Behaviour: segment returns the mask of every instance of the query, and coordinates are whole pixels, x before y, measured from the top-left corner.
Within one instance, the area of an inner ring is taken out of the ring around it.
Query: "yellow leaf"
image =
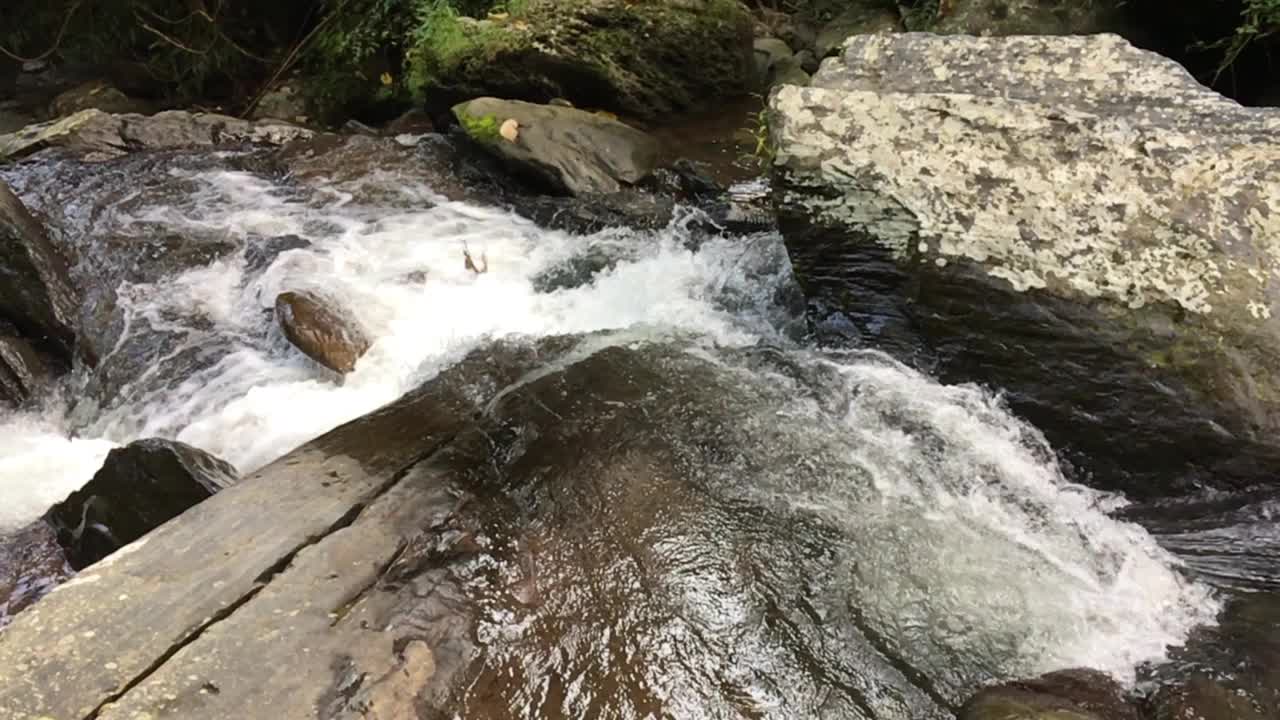
[[[390,86],[394,81],[393,76],[388,72],[383,72],[380,77],[381,83],[385,86]]]

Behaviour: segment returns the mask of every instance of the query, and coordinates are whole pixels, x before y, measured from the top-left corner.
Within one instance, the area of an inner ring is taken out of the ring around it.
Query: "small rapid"
[[[798,346],[790,337],[798,315],[785,301],[793,284],[783,242],[775,233],[700,237],[692,228],[695,211],[681,211],[668,227],[651,233],[615,228],[587,236],[546,230],[506,212],[447,200],[420,183],[394,176],[378,177],[380,203],[341,184],[304,194],[247,171],[175,171],[175,181],[197,189],[177,205],[135,207],[121,201],[97,222],[122,231],[217,234],[238,249],[198,267],[151,283],[124,283],[117,291],[127,340],[145,331],[175,339],[158,362],[120,388],[115,405],[87,403],[74,383],[63,401],[0,419],[0,528],[18,527],[88,480],[111,448],[142,437],[168,437],[208,450],[249,473],[327,431],[390,402],[491,339],[618,331],[614,343],[679,339],[749,385],[768,386],[770,401],[741,416],[739,430],[776,450],[779,463],[724,483],[777,515],[810,517],[841,530],[842,586],[864,629],[943,686],[969,689],[981,681],[1075,666],[1097,667],[1130,681],[1138,664],[1160,659],[1197,625],[1212,622],[1218,606],[1210,590],[1185,578],[1176,560],[1140,527],[1112,517],[1122,500],[1069,483],[1041,435],[1009,413],[998,396],[982,388],[944,386],[873,351],[825,352]],[[270,312],[278,293],[309,288],[339,298],[377,340],[351,373],[338,381],[286,343]],[[281,235],[304,240],[260,263],[253,248]],[[763,346],[776,360],[747,362],[726,352]],[[711,588],[690,588],[692,606],[712,608]],[[464,267],[463,249],[488,260],[480,275]]]

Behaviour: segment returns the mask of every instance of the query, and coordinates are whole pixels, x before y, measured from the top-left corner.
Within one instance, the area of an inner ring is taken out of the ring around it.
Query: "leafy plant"
[[[1276,34],[1280,32],[1280,0],[1244,0],[1241,15],[1241,21],[1233,35],[1207,46],[1214,48],[1224,48],[1224,56],[1218,67],[1215,79],[1234,64],[1244,50],[1254,43]]]

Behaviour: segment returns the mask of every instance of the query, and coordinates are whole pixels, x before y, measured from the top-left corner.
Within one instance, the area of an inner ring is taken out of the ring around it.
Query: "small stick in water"
[[[465,268],[471,271],[477,275],[486,273],[488,269],[487,264],[487,255],[482,250],[479,267],[474,261],[465,242],[464,244],[464,250]]]

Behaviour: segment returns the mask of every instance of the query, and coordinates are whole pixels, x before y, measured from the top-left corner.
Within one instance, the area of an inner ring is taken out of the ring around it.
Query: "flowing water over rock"
[[[1140,525],[1114,517],[1125,501],[1072,483],[1039,432],[1010,413],[999,396],[978,386],[944,386],[872,349],[824,352],[799,344],[794,282],[781,239],[774,233],[718,237],[695,231],[695,213],[685,210],[659,232],[612,229],[585,236],[545,230],[501,210],[448,200],[413,178],[393,173],[343,182],[255,173],[243,156],[211,153],[75,168],[80,201],[73,202],[66,166],[31,164],[2,172],[75,258],[73,276],[109,301],[109,320],[98,327],[99,377],[76,376],[43,409],[0,418],[0,528],[18,528],[88,480],[111,448],[143,437],[162,436],[197,446],[249,473],[329,430],[395,400],[497,337],[521,342],[593,332],[575,352],[494,398],[491,422],[458,438],[453,482],[472,499],[462,528],[440,531],[466,537],[465,550],[406,552],[397,571],[412,588],[436,581],[446,598],[398,605],[386,616],[442,639],[433,705],[469,717],[583,717],[611,709],[615,716],[945,718],[982,683],[1075,666],[1098,667],[1126,681],[1215,616],[1220,602]],[[271,313],[280,292],[314,290],[341,300],[375,342],[341,380],[287,343]],[[1160,532],[1208,580],[1245,575],[1254,587],[1276,582],[1274,564],[1234,564],[1215,534],[1253,531],[1276,542],[1268,506],[1245,512],[1226,502],[1219,515],[1188,509],[1201,523],[1160,524],[1177,513],[1154,506],[1123,510]],[[488,259],[484,274],[466,268],[463,250]]]

